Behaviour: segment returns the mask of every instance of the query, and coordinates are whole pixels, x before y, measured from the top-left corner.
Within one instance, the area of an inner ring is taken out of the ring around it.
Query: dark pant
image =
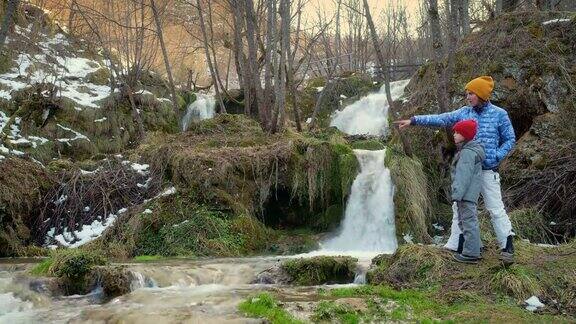
[[[458,225],[464,236],[464,241],[462,253],[464,255],[475,257],[479,257],[481,245],[479,224],[477,214],[477,205],[474,203],[465,201],[457,202],[458,216]]]

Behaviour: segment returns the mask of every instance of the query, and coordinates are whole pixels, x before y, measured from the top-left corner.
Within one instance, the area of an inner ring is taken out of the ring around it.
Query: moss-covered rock
[[[93,72],[87,74],[85,78],[86,82],[92,83],[98,85],[108,85],[110,84],[110,80],[111,74],[109,69],[105,68],[101,68]]]
[[[59,278],[66,294],[85,294],[93,287],[91,274],[93,269],[97,266],[107,264],[107,259],[97,252],[78,249],[70,249],[68,250],[58,250],[51,255],[52,261],[49,266],[48,270],[48,274]]]
[[[282,270],[285,271],[290,278],[291,283],[299,285],[312,285],[342,283],[350,283],[354,280],[357,260],[356,258],[344,256],[335,257],[323,256],[317,256],[319,257],[294,259],[283,262],[281,266]]]
[[[446,273],[454,264],[451,258],[451,253],[445,250],[441,250],[439,247],[413,244],[401,245],[392,257],[388,258],[381,258],[377,260],[376,267],[372,268],[367,274],[367,281],[372,284],[380,284],[385,283],[397,287],[411,287],[420,286],[433,283],[441,280]]]
[[[125,266],[97,266],[91,271],[90,275],[94,285],[101,285],[106,298],[109,299],[129,293],[131,290],[131,282],[135,279],[133,273],[128,270]]]

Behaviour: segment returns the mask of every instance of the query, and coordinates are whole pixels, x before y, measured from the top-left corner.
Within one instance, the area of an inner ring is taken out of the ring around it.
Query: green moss
[[[237,215],[219,210],[214,206],[199,203],[195,193],[182,191],[173,195],[159,199],[147,206],[155,212],[148,214],[133,214],[123,223],[118,223],[114,229],[96,241],[93,247],[107,251],[111,255],[121,257],[139,255],[136,261],[148,261],[158,257],[175,256],[237,256],[264,252],[270,243],[270,232],[255,217],[244,215]]]
[[[10,52],[2,51],[2,53],[0,53],[0,74],[3,74],[8,72],[11,68],[13,64],[13,61],[11,55],[8,53]]]
[[[86,81],[97,85],[108,85],[110,82],[111,73],[110,72],[107,68],[99,68],[99,69],[93,72],[87,74],[85,78]]]
[[[396,290],[388,286],[362,286],[351,288],[338,288],[330,290],[327,294],[332,298],[363,298],[369,302],[369,310],[359,314],[361,318],[379,322],[394,321],[404,321],[424,323],[485,322],[528,322],[532,323],[537,322],[547,323],[552,322],[558,322],[567,323],[573,321],[573,317],[567,316],[533,314],[525,310],[516,303],[505,300],[497,300],[465,292],[460,293],[461,298],[454,300],[454,302],[448,301],[449,295],[444,291],[437,292],[428,290],[408,289]],[[381,306],[388,302],[392,302],[394,306]],[[381,299],[380,303],[374,302],[375,298]]]
[[[81,279],[92,270],[94,266],[107,264],[107,260],[103,256],[96,252],[77,249],[67,249],[65,250],[57,250],[52,257],[52,263],[49,269],[49,273],[58,277],[62,277],[70,279]]]
[[[376,139],[368,139],[366,140],[361,140],[352,142],[351,146],[355,149],[372,150],[380,150],[385,149],[386,145],[381,141]]]
[[[350,308],[345,305],[338,304],[333,301],[321,301],[316,307],[313,314],[311,318],[314,322],[329,322],[336,321],[340,323],[360,323],[360,317],[357,312]]]
[[[339,204],[335,204],[330,206],[325,210],[315,217],[316,221],[314,225],[314,229],[318,231],[325,231],[334,230],[338,225],[342,219],[344,214],[344,210],[343,206]]]
[[[67,294],[82,294],[87,293],[92,285],[90,275],[93,269],[97,266],[106,264],[108,262],[106,258],[98,252],[78,249],[66,249],[64,250],[56,250],[51,257],[52,261],[48,269],[48,274],[59,278]]]
[[[44,260],[40,263],[35,266],[30,272],[32,275],[39,276],[48,276],[50,273],[50,267],[51,269],[53,263],[53,259],[49,258]]]
[[[319,257],[294,259],[283,262],[281,266],[284,271],[291,277],[293,283],[300,285],[314,285],[330,283],[348,283],[352,282],[354,278],[357,259],[350,257],[339,257],[317,256]]]
[[[260,293],[260,294],[250,297],[239,305],[239,310],[248,316],[253,317],[266,318],[271,324],[291,324],[302,323],[301,321],[297,320],[286,311],[281,308],[273,297],[268,293]]]
[[[384,283],[399,287],[420,287],[429,286],[442,280],[444,276],[453,263],[449,252],[441,250],[437,247],[423,245],[410,244],[400,246],[396,252],[390,259],[385,262],[381,262],[378,266],[369,271],[367,278],[368,282],[372,284],[380,284]]]

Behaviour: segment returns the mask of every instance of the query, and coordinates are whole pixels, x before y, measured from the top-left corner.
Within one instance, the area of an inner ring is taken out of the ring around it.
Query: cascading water
[[[213,118],[215,114],[216,101],[213,95],[202,94],[198,93],[194,102],[188,105],[186,113],[182,119],[181,123],[181,127],[182,131],[186,131],[188,128],[191,122],[196,121]]]
[[[394,219],[393,189],[390,172],[384,165],[385,150],[376,151],[360,150],[354,150],[360,164],[360,172],[353,183],[340,234],[321,245],[323,250],[332,251],[392,253],[396,250],[397,244],[395,232]]]
[[[353,183],[344,218],[341,228],[337,236],[325,241],[322,245],[320,253],[334,254],[335,253],[360,255],[365,254],[393,253],[397,247],[394,219],[393,186],[389,169],[384,166],[385,150],[376,151],[356,150],[354,152],[360,164],[360,172]],[[383,86],[378,93],[372,94],[365,97],[337,112],[333,116],[331,124],[347,134],[385,135],[389,126],[387,116],[389,107]],[[396,100],[401,96],[409,80],[403,80],[391,83],[392,98]]]
[[[389,106],[386,97],[385,90],[383,85],[378,92],[364,97],[341,110],[334,113],[330,125],[336,127],[345,133],[353,135],[355,134],[382,135],[386,134],[388,126],[388,110]],[[409,80],[403,80],[390,83],[390,87],[392,99],[396,100],[402,95]]]

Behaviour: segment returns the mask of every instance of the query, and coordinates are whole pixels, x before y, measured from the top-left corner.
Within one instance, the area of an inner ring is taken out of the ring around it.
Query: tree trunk
[[[221,94],[220,94],[218,81],[216,79],[216,74],[210,53],[209,45],[208,41],[208,37],[204,20],[203,11],[201,7],[201,0],[197,0],[198,11],[199,15],[201,31],[202,33],[206,59],[211,75],[212,81],[215,87],[216,96],[219,102],[220,110],[221,112],[225,112],[225,109],[222,100]]]
[[[293,113],[294,113],[294,119],[298,133],[302,131],[300,116],[298,108],[297,94],[297,88],[294,79],[295,72],[294,71],[294,62],[296,54],[298,50],[301,25],[302,7],[302,0],[299,0],[297,8],[298,12],[297,14],[296,37],[295,43],[293,51],[290,47],[288,53],[291,53],[288,59],[288,63],[286,75],[287,83],[287,87],[290,91],[289,94],[291,97]]]
[[[443,70],[442,63],[444,56],[444,50],[441,31],[437,0],[429,0],[429,7],[428,11],[430,19],[430,28],[435,65],[437,84],[437,98],[441,113],[448,111],[448,99],[446,95],[447,88],[445,81],[445,74]]]
[[[460,21],[461,35],[466,35],[470,33],[470,24],[469,5],[469,0],[459,0],[459,6],[458,10]]]
[[[286,104],[286,96],[287,88],[286,90],[287,81],[286,68],[287,58],[290,48],[290,22],[291,18],[290,5],[290,0],[281,0],[280,5],[281,27],[281,44],[279,68],[280,76],[280,90],[278,100],[278,107],[280,120],[276,130],[280,131],[284,127],[286,116],[285,108]]]
[[[247,117],[251,115],[251,104],[250,87],[251,81],[246,79],[247,75],[246,74],[247,65],[244,53],[241,33],[245,25],[241,5],[236,0],[232,0],[230,4],[233,15],[233,26],[234,42],[233,44],[235,65],[240,89],[243,89],[244,93],[244,113]]]
[[[273,111],[272,114],[277,116],[276,106],[271,104],[273,103],[271,90],[274,85],[276,89],[278,81],[277,78],[279,73],[275,67],[277,36],[276,27],[276,0],[267,0],[267,22],[266,45],[266,50],[264,58],[265,62],[265,75],[264,79],[265,85],[265,102],[272,107]],[[271,123],[274,119],[274,116],[271,121]],[[273,85],[273,79],[275,80]]]
[[[5,12],[0,30],[0,50],[2,50],[6,40],[9,31],[12,26],[19,4],[19,0],[7,0],[5,6]]]
[[[164,40],[162,26],[156,5],[154,0],[150,0],[150,3],[155,21],[157,34],[159,39],[163,56],[164,63],[168,78],[172,99],[172,104],[175,116],[179,115],[178,99],[177,98],[175,87],[168,55]]]
[[[366,16],[367,22],[369,27],[373,45],[377,55],[378,62],[383,72],[385,87],[385,91],[387,100],[390,108],[393,107],[393,100],[391,95],[390,86],[390,77],[388,69],[388,65],[380,47],[374,23],[370,12],[369,7],[367,0],[363,0]]]
[[[265,127],[268,125],[269,117],[269,108],[264,105],[262,93],[262,89],[258,64],[256,37],[257,35],[255,26],[256,18],[254,11],[253,0],[244,0],[244,8],[246,24],[246,35],[248,47],[248,60],[249,70],[248,74],[250,74],[251,83],[250,87],[256,103],[256,107],[261,124]]]

